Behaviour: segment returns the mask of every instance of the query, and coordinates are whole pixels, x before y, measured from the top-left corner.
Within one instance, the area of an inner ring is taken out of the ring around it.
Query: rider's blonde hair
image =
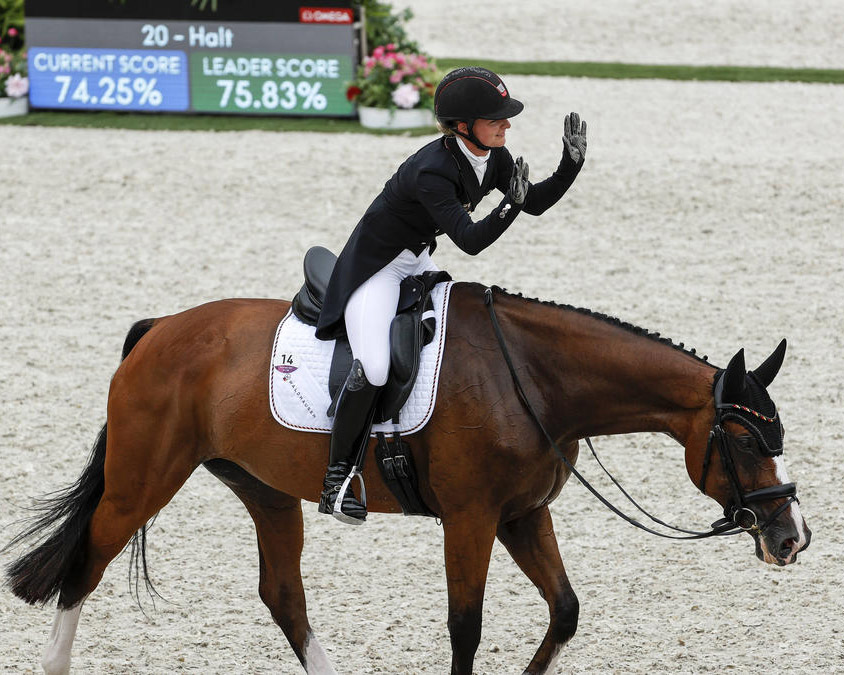
[[[456,136],[452,125],[457,124],[455,123],[445,121],[437,120],[436,125],[439,130],[443,135],[448,136]]]

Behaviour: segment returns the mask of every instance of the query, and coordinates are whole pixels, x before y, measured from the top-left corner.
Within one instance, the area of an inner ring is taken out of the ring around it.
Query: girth
[[[421,349],[433,339],[436,323],[430,294],[436,284],[452,279],[448,273],[440,271],[407,277],[401,283],[397,314],[390,327],[391,368],[387,383],[379,397],[375,413],[375,424],[396,419],[412,390],[418,373]],[[292,301],[292,311],[304,323],[316,326],[337,257],[325,247],[315,246],[308,250],[304,259],[305,282]],[[336,340],[329,376],[329,394],[333,399],[328,415],[332,417],[336,398],[352,365],[352,355],[347,336],[341,335]]]

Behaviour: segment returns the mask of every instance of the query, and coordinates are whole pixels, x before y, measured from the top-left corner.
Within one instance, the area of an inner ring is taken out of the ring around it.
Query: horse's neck
[[[512,320],[522,328],[521,359],[528,364],[532,382],[539,390],[548,422],[560,437],[573,439],[591,435],[619,434],[643,431],[667,432],[683,443],[695,418],[704,407],[711,406],[714,367],[672,346],[591,315],[560,307],[535,304],[510,314]]]

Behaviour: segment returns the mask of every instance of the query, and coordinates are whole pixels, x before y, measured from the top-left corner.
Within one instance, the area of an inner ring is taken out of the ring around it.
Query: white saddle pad
[[[328,390],[329,373],[335,342],[319,340],[314,337],[315,328],[300,321],[291,311],[280,321],[274,340],[270,372],[270,405],[274,418],[286,428],[302,431],[330,433],[333,420],[325,414],[331,402]],[[391,423],[378,424],[373,427],[373,434],[378,431],[392,432],[396,430],[404,434],[413,433],[423,428],[430,418],[434,408],[438,381],[445,341],[447,308],[452,281],[436,285],[431,294],[436,320],[436,328],[432,341],[422,349],[417,379],[411,394],[401,410],[397,427]]]

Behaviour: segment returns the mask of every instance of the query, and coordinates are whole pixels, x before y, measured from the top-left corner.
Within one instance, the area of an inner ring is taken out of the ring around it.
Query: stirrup
[[[367,515],[366,504],[366,493],[363,475],[357,466],[353,466],[349,474],[340,485],[336,485],[322,492],[319,507],[319,513],[329,513],[342,522],[347,524],[360,525],[364,523]],[[347,514],[341,510],[347,498],[351,500],[353,506],[360,506],[363,510],[362,517]],[[361,499],[359,503],[350,490],[350,483],[355,476],[360,481]]]

